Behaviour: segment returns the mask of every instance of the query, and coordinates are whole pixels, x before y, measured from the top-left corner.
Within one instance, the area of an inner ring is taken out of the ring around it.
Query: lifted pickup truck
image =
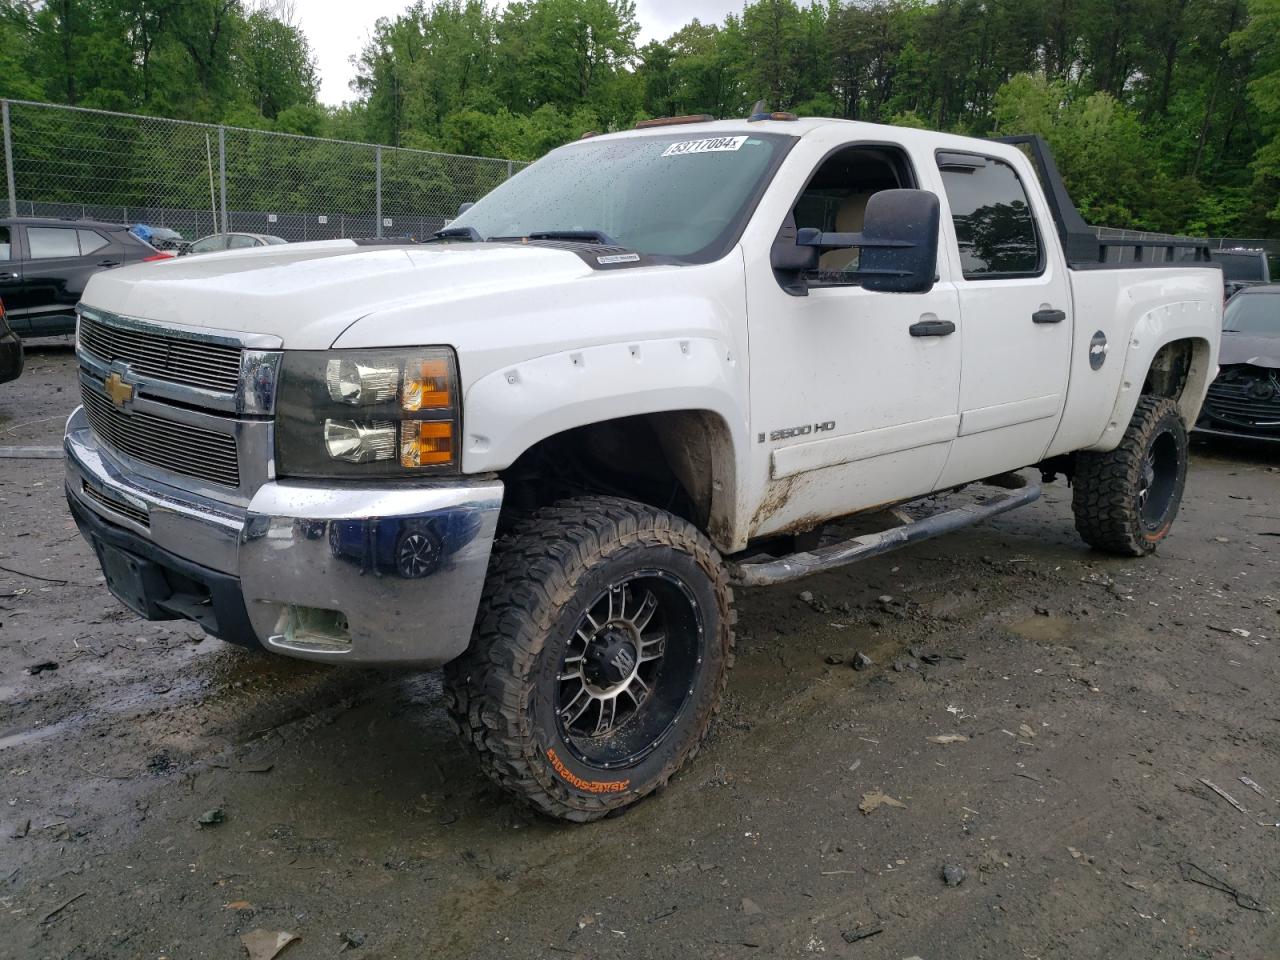
[[[1009,473],[1029,466],[1072,480],[1077,530],[1094,548],[1138,557],[1169,534],[1188,466],[1186,435],[1215,372],[1222,312],[1221,273],[1206,263],[1112,267],[1071,206],[1040,143],[1013,145],[907,129],[776,115],[749,121],[662,122],[561,147],[482,199],[428,245],[360,247],[342,240],[187,258],[95,275],[82,298],[77,344],[83,404],[66,425],[67,497],[116,597],[148,619],[189,618],[226,640],[326,663],[444,668],[447,705],[458,728],[495,781],[550,815],[583,822],[627,806],[661,786],[697,752],[717,710],[733,656],[733,585],[778,583],[948,530],[1036,499],[1040,485]],[[819,536],[829,521],[995,479],[990,497],[834,543]]]

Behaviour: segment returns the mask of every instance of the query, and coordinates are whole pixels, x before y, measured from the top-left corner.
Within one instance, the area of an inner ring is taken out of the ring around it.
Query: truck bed
[[[993,141],[1018,147],[1027,155],[1036,171],[1053,216],[1069,267],[1073,270],[1124,270],[1187,266],[1187,261],[1204,264],[1220,271],[1220,266],[1212,262],[1207,239],[1167,236],[1155,239],[1100,236],[1098,229],[1085,221],[1071,199],[1047,143],[1039,136],[991,137]]]

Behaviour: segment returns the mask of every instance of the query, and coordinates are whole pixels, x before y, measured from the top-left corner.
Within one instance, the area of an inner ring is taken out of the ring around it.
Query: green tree
[[[314,103],[317,90],[315,65],[305,36],[295,27],[260,10],[250,15],[238,31],[232,51],[232,65],[238,95],[247,99],[264,118],[275,119],[282,111],[302,105]]]
[[[1250,55],[1254,60],[1253,77],[1248,85],[1248,94],[1259,114],[1264,138],[1256,152],[1252,166],[1256,196],[1254,207],[1273,222],[1280,221],[1280,0],[1249,0],[1249,22],[1231,37],[1230,48],[1238,54]]]
[[[34,3],[29,0],[0,0],[0,97],[19,99],[39,99],[43,94],[43,85],[39,82],[29,41],[35,32],[35,20]]]
[[[529,113],[548,103],[568,112],[582,104],[591,105],[607,116],[616,113],[617,75],[632,65],[638,31],[633,0],[524,0],[507,5],[497,25],[497,69],[496,88],[501,101],[514,112]]]

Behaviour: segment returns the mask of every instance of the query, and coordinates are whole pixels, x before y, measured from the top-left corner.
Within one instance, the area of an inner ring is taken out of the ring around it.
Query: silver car
[[[264,234],[232,232],[208,235],[193,242],[183,251],[182,255],[200,254],[235,249],[241,249],[288,243],[285,239],[277,236]]]

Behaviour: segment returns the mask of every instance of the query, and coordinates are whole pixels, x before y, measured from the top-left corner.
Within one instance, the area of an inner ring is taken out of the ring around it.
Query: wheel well
[[[1184,419],[1190,422],[1197,413],[1196,407],[1204,393],[1211,375],[1208,366],[1210,347],[1206,340],[1195,338],[1174,340],[1161,347],[1153,358],[1142,387],[1142,395],[1171,399],[1177,402]]]
[[[728,541],[734,466],[729,428],[719,416],[705,411],[674,411],[607,420],[578,427],[545,438],[521,454],[515,462],[500,474],[505,484],[504,513],[515,516],[572,496],[603,494],[622,497],[670,511],[708,532],[717,544]]]
[[[1165,344],[1156,354],[1147,373],[1142,390],[1142,394],[1176,400],[1182,396],[1194,365],[1197,344],[1207,346],[1204,341],[1184,339]]]

